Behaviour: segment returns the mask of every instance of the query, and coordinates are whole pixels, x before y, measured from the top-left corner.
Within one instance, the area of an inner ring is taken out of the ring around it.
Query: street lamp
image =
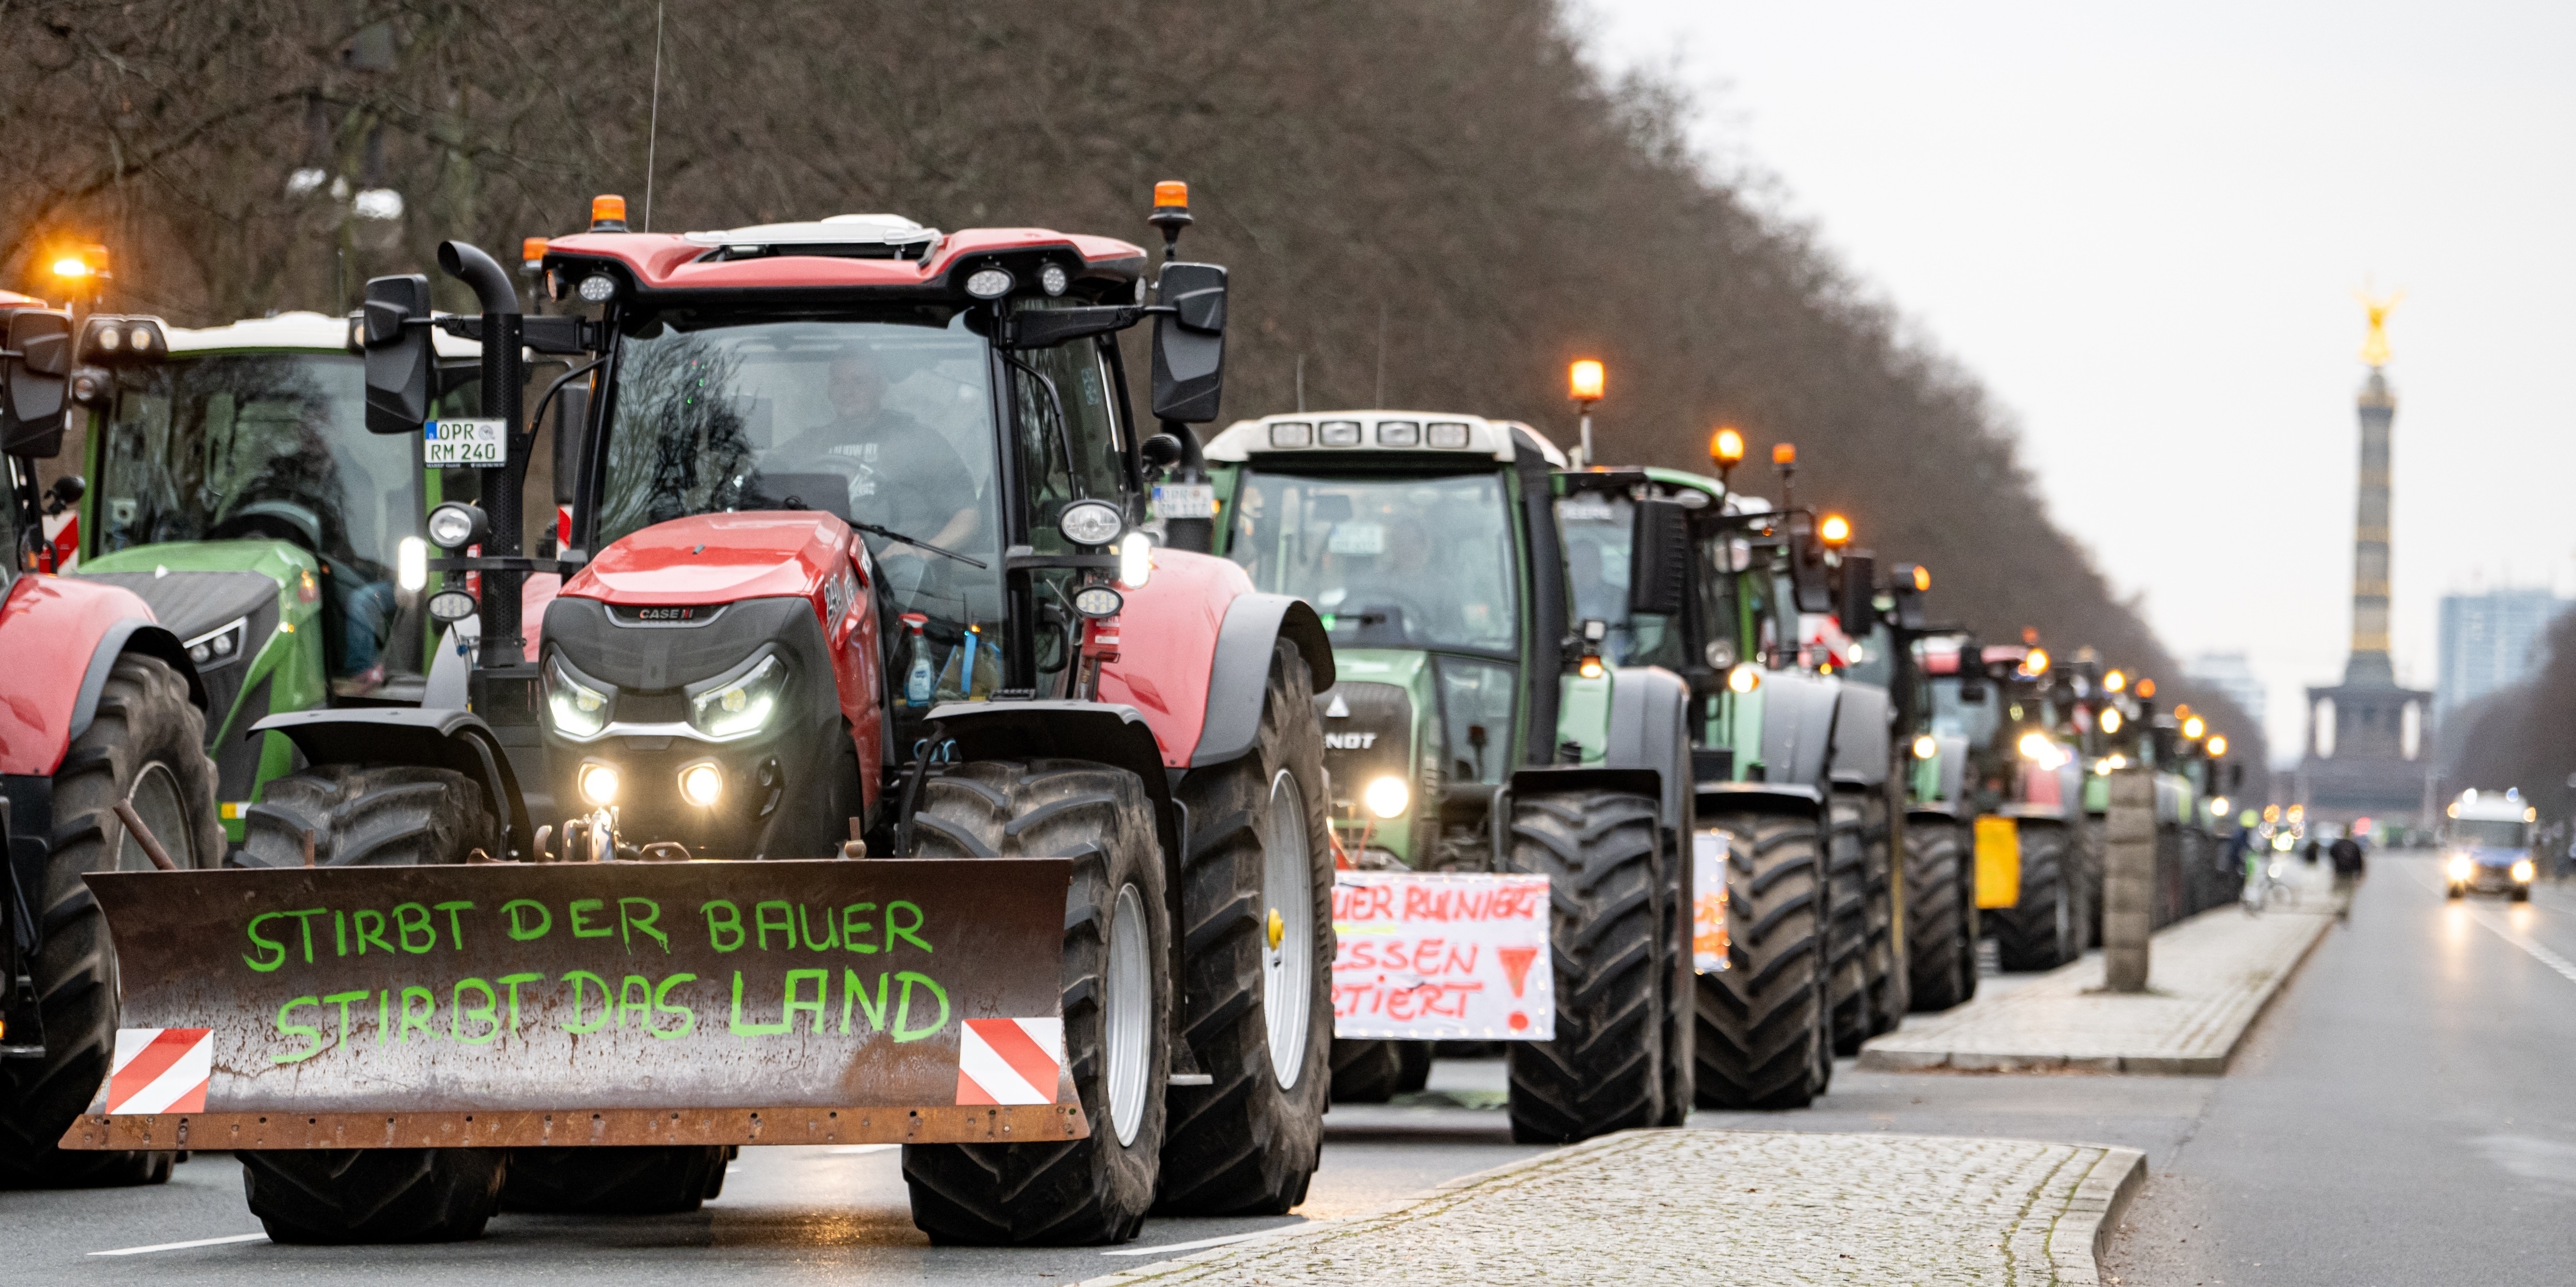
[[[1573,361],[1569,369],[1569,392],[1579,411],[1579,453],[1578,468],[1589,468],[1593,460],[1591,418],[1591,407],[1604,396],[1606,377],[1604,365],[1594,358]]]

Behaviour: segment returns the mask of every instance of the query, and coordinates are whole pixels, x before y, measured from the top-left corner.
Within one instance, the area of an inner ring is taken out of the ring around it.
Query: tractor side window
[[[1042,552],[1063,552],[1067,547],[1055,527],[1063,506],[1076,499],[1104,499],[1125,508],[1122,455],[1113,394],[1100,348],[1088,340],[1066,342],[1049,349],[1009,353],[1021,466],[1029,490],[1032,547]]]
[[[1726,670],[1745,658],[1744,610],[1737,593],[1742,578],[1734,571],[1747,556],[1741,540],[1723,532],[1697,537],[1695,592],[1702,623],[1705,655],[1701,660],[1712,670]]]
[[[1435,660],[1448,764],[1442,766],[1442,775],[1449,783],[1501,784],[1513,766],[1510,753],[1517,671],[1515,666],[1441,654]]]

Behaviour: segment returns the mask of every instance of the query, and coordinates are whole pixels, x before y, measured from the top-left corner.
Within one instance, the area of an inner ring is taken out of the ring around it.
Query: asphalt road
[[[2576,1254],[2576,1114],[2562,1087],[2576,1090],[2576,889],[2541,888],[2533,904],[2445,904],[2426,858],[2381,856],[2348,929],[2331,932],[2262,1021],[2228,1078],[1856,1074],[1846,1062],[1819,1108],[1788,1114],[1695,1114],[1695,1127],[1984,1135],[2130,1145],[2147,1151],[2153,1176],[2114,1247],[2109,1269],[2123,1283],[2511,1284],[2566,1281]],[[9,1281],[266,1283],[309,1281],[691,1283],[737,1279],[887,1283],[1073,1282],[1180,1253],[1191,1243],[1356,1212],[1540,1150],[1511,1143],[1500,1111],[1467,1107],[1499,1099],[1498,1063],[1442,1063],[1434,1077],[1446,1103],[1339,1109],[1331,1115],[1323,1169],[1298,1216],[1261,1220],[1154,1220],[1130,1247],[1010,1251],[930,1248],[911,1226],[892,1148],[748,1150],[718,1201],[696,1215],[634,1219],[502,1216],[480,1243],[367,1250],[269,1246],[242,1205],[238,1168],[224,1155],[199,1155],[159,1189],[0,1194],[0,1231]],[[116,1256],[95,1253],[228,1236],[243,1240]]]

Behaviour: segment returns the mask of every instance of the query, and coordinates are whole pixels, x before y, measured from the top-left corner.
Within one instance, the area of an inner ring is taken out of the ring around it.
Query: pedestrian
[[[2355,892],[2365,873],[2365,862],[2362,847],[2348,836],[2336,839],[2328,851],[2333,871],[2332,886],[2333,903],[2338,921],[2348,923],[2351,903]]]
[[[2312,867],[2319,862],[2320,842],[2312,836],[2306,840],[2302,853],[2302,860],[2305,865]]]

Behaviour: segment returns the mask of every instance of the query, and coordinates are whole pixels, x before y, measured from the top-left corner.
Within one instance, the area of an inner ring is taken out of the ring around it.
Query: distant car
[[[2537,870],[2533,846],[2535,811],[2514,789],[2500,792],[2472,790],[2464,791],[2447,810],[2448,821],[2441,831],[2441,856],[2444,863],[2448,897],[2458,899],[2473,892],[2506,894],[2514,901],[2528,901]]]

